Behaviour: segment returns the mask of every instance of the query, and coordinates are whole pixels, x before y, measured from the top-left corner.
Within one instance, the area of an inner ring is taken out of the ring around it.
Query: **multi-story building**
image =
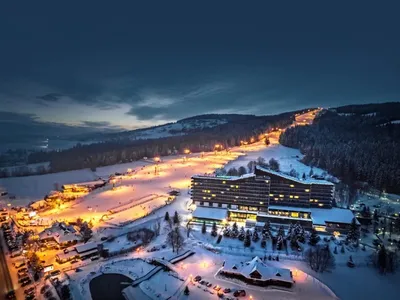
[[[270,205],[281,205],[299,207],[312,207],[331,208],[334,194],[334,184],[325,180],[307,179],[303,180],[278,172],[256,166],[255,173],[258,176],[266,176],[270,177]]]
[[[347,228],[353,218],[351,211],[332,207],[334,192],[334,184],[325,180],[309,179],[302,180],[285,174],[257,166],[254,173],[238,176],[196,175],[192,177],[192,200],[196,207],[192,218],[196,221],[216,222],[244,222],[248,225],[261,225],[268,220],[272,223],[281,224],[286,224],[298,222],[307,227],[316,227],[321,230],[331,230],[340,231]]]

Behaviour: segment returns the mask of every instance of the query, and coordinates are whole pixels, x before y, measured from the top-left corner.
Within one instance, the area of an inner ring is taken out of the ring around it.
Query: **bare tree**
[[[310,265],[311,269],[317,272],[321,272],[321,273],[326,270],[334,268],[335,264],[335,260],[328,246],[322,246],[318,245],[313,248],[309,248],[305,253],[305,258],[307,263]]]
[[[159,236],[160,235],[161,227],[161,219],[157,219],[156,222],[153,227],[154,232],[156,236]]]

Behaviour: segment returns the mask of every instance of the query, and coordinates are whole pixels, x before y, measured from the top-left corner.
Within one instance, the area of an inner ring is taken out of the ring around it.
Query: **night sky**
[[[4,0],[0,7],[0,125],[3,129],[18,125],[20,129],[41,122],[47,122],[39,128],[56,126],[68,129],[70,125],[91,129],[129,129],[160,124],[203,113],[226,113],[273,114],[308,107],[322,106],[326,107],[357,103],[400,101],[400,7],[396,2],[364,1],[325,1],[309,2],[297,1],[265,5],[266,1],[242,1],[238,3],[231,1],[195,1],[144,1],[148,6],[133,5],[133,1],[63,1],[26,1],[26,5]]]

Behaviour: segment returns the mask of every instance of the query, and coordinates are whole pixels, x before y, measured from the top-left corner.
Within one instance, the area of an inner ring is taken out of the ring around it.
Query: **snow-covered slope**
[[[164,125],[130,131],[123,132],[116,134],[111,134],[106,137],[106,139],[129,139],[133,140],[140,139],[154,139],[173,136],[178,136],[188,134],[188,133],[202,130],[206,128],[212,128],[217,126],[228,122],[228,120],[223,118],[213,118],[204,116],[204,118],[188,119],[181,120],[174,123],[169,123]]]

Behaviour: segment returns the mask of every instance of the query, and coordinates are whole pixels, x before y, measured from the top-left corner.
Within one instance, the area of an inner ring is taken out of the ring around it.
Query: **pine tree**
[[[292,237],[292,234],[295,234],[294,230],[294,226],[293,223],[290,223],[289,226],[287,233],[287,236]]]
[[[266,235],[263,235],[262,238],[261,242],[261,246],[262,248],[266,248],[267,238],[266,240]]]
[[[387,253],[385,247],[382,245],[379,250],[378,255],[378,259],[377,261],[378,267],[381,273],[383,273],[385,271],[387,263]]]
[[[169,213],[167,210],[165,214],[164,220],[168,222],[170,218]]]
[[[244,243],[244,247],[250,247],[251,243],[251,235],[250,230],[247,230],[245,236]]]
[[[277,238],[277,240],[276,247],[278,251],[282,250],[283,246],[283,237],[282,235],[278,235]]]
[[[318,236],[316,229],[312,228],[311,233],[309,240],[310,245],[315,246],[320,240],[319,234]]]
[[[238,238],[240,241],[244,241],[245,237],[245,231],[243,227],[241,227],[238,237]]]
[[[345,249],[343,244],[341,247],[340,253],[341,252],[343,255],[345,253]]]
[[[309,177],[312,177],[314,174],[312,166],[309,173]]]
[[[204,234],[206,233],[207,229],[205,221],[203,221],[202,228],[201,232]]]
[[[228,225],[226,225],[223,231],[223,236],[226,237],[231,237],[231,230]]]
[[[190,292],[188,286],[186,286],[184,290],[184,294],[187,295],[189,295]]]
[[[235,221],[232,227],[231,233],[231,237],[236,238],[238,237],[239,233],[238,227],[236,222]]]
[[[217,236],[217,226],[215,222],[213,222],[211,233],[212,236],[215,237]]]
[[[306,180],[306,176],[304,172],[303,171],[302,179],[305,180]]]
[[[357,243],[359,242],[360,234],[359,228],[357,225],[356,220],[357,219],[353,218],[351,223],[350,226],[349,230],[347,234],[347,239],[348,241]]]
[[[175,211],[173,219],[173,222],[175,225],[179,225],[180,223],[180,217],[177,211]]]
[[[337,247],[336,245],[333,252],[334,254],[338,254]]]
[[[259,239],[259,235],[256,229],[255,229],[252,236],[252,240],[253,242],[257,242]]]
[[[268,239],[271,235],[270,230],[270,222],[268,219],[264,224],[262,231],[262,234],[267,236]]]
[[[277,236],[281,236],[283,239],[285,236],[284,227],[281,225],[278,230]]]

